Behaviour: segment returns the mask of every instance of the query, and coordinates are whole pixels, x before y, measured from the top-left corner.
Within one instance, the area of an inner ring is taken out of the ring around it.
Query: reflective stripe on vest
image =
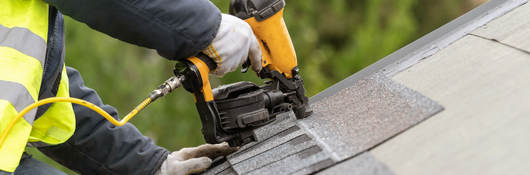
[[[46,43],[44,39],[36,35],[27,29],[23,28],[16,27],[12,28],[8,28],[0,24],[0,39],[0,46],[10,47],[19,51],[27,55],[39,60],[42,66],[44,66],[44,62],[46,50]]]
[[[43,73],[43,67],[45,63],[48,28],[49,6],[41,0],[0,0],[0,130],[3,131],[8,123],[24,108],[38,100]],[[35,121],[36,108],[25,115],[23,120],[18,121],[8,135],[4,144],[0,148],[0,170],[12,172],[16,169],[28,141],[50,144],[59,144],[67,140],[73,133],[75,129],[75,117],[70,103],[55,103],[40,117]],[[68,97],[68,79],[65,66],[62,73],[57,96]]]

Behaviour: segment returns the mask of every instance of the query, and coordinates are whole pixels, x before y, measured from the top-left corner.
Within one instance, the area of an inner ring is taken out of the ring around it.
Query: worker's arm
[[[212,41],[216,35],[221,21],[221,15],[219,9],[208,0],[137,0],[133,1],[129,0],[44,0],[56,8],[64,14],[84,23],[92,28],[116,38],[130,43],[149,48],[156,49],[159,54],[169,59],[183,59],[195,55],[207,47]]]
[[[154,144],[152,140],[144,136],[131,124],[126,124],[120,127],[117,127],[108,122],[98,114],[85,107],[78,105],[73,105],[76,118],[76,129],[74,135],[65,143],[55,146],[45,147],[39,148],[43,153],[67,167],[83,174],[137,174],[142,175],[153,174],[158,170],[170,152]],[[70,96],[86,100],[100,107],[117,119],[117,110],[110,106],[103,104],[97,93],[93,90],[85,86],[79,72],[72,68],[68,68],[67,71],[69,80]]]

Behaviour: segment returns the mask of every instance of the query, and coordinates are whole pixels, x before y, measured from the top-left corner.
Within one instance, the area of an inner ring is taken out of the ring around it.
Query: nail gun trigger
[[[251,65],[250,59],[247,59],[243,64],[242,66],[241,73],[246,73]]]

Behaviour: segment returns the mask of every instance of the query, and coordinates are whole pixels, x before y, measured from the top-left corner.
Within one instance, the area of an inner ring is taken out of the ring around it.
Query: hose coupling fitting
[[[170,78],[167,80],[156,89],[152,91],[149,97],[152,100],[150,101],[154,101],[160,97],[164,96],[170,93],[181,86],[185,78],[183,75],[177,75],[179,76],[174,76]]]

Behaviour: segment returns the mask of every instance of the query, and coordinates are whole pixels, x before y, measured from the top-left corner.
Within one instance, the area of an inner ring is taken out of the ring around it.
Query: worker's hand
[[[222,143],[220,144],[205,144],[197,147],[191,148],[184,148],[178,151],[172,153],[168,155],[167,159],[163,162],[160,169],[156,174],[159,175],[187,175],[193,173],[201,172],[207,169],[211,164],[213,159],[221,156],[225,156],[236,151],[238,148],[231,147],[226,143]]]
[[[249,58],[253,71],[259,72],[262,67],[262,62],[261,64],[262,56],[260,46],[250,26],[244,21],[234,16],[226,14],[222,14],[222,20],[217,34],[210,46],[203,50],[203,53],[212,58],[217,64],[217,68],[211,73],[218,76],[222,76],[229,72],[235,71],[239,67]]]

